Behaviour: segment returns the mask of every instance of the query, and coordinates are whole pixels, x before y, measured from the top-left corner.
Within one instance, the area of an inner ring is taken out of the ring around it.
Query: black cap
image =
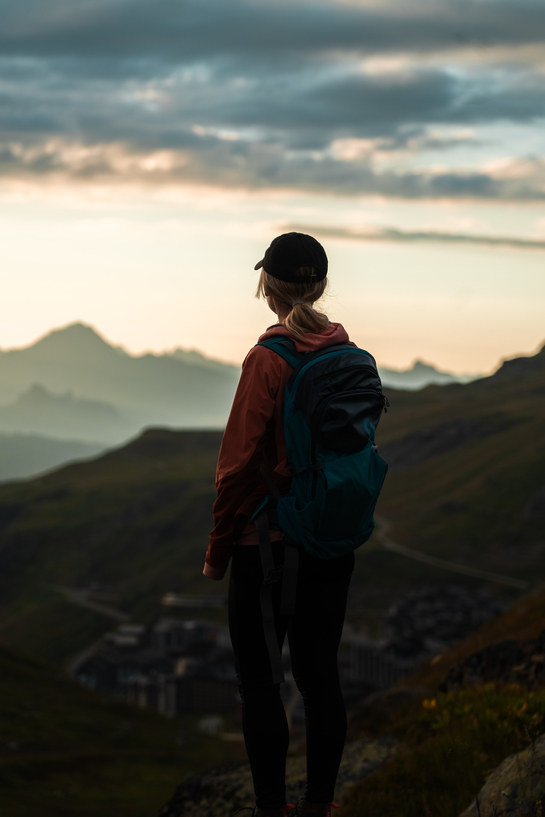
[[[312,283],[323,280],[327,276],[328,260],[324,248],[316,239],[309,235],[295,232],[279,235],[274,239],[266,251],[263,259],[255,265],[255,271],[263,267],[267,273],[273,277],[286,282],[301,283]],[[316,270],[314,275],[301,277],[293,273],[301,267],[312,267]]]

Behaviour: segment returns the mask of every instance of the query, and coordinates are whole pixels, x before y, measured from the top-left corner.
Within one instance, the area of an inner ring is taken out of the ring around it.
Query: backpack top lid
[[[382,392],[382,387],[374,358],[367,352],[348,343],[325,347],[316,351],[304,353],[298,352],[292,339],[279,337],[259,344],[269,347],[289,362],[294,368],[286,387],[285,404],[285,420],[287,436],[289,429],[289,417],[294,410],[300,412],[312,436],[313,443],[323,448],[341,453],[353,453],[363,450],[370,440],[374,442],[374,433],[387,402]]]

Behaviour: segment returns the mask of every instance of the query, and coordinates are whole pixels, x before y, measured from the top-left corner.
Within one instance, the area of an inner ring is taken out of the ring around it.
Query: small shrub
[[[517,685],[500,687],[488,684],[481,687],[443,694],[416,701],[404,712],[400,722],[390,724],[389,728],[404,744],[393,759],[351,791],[343,802],[345,817],[453,817],[457,817],[475,797],[492,771],[507,756],[521,750],[545,730],[545,690],[528,691]]]

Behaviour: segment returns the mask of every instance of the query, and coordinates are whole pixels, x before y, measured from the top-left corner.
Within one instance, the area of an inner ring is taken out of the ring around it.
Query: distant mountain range
[[[139,424],[131,421],[113,405],[102,401],[76,397],[70,392],[60,395],[54,395],[43,386],[38,384],[34,384],[10,405],[0,407],[0,429],[4,432],[13,432],[36,433],[56,438],[107,443],[118,443],[140,430]]]
[[[480,378],[480,375],[457,375],[439,370],[432,365],[420,361],[416,361],[411,369],[407,370],[397,370],[384,367],[379,367],[380,375],[383,386],[393,388],[407,390],[418,390],[429,385],[445,385],[455,383],[467,383]]]
[[[74,453],[74,441],[92,445],[93,451],[123,442],[150,426],[221,429],[226,422],[240,373],[239,367],[208,358],[194,350],[176,349],[170,353],[133,355],[109,343],[90,325],[75,323],[66,327],[54,330],[26,348],[0,351],[0,434],[9,434],[10,455],[0,469],[0,479],[19,477],[40,471],[60,462],[57,458],[64,448],[55,445],[55,441],[69,441]],[[380,371],[384,387],[408,390],[418,390],[430,384],[444,385],[472,380],[472,376],[455,376],[418,360],[409,371],[400,371],[383,367]],[[29,471],[31,441],[36,440],[36,461],[39,465],[38,471]]]
[[[54,330],[27,348],[0,351],[0,431],[35,433],[67,439],[79,438],[86,441],[119,442],[146,426],[162,424],[180,428],[222,428],[226,421],[240,372],[238,367],[207,358],[195,351],[177,349],[169,353],[134,356],[108,343],[91,326],[76,323],[61,329]],[[382,368],[381,375],[385,386],[414,390],[432,383],[466,382],[472,378],[442,372],[418,360],[408,372]]]
[[[239,376],[238,367],[207,359],[197,352],[178,349],[169,354],[134,356],[108,343],[90,326],[78,323],[53,331],[28,348],[0,351],[0,431],[32,432],[67,439],[77,438],[102,442],[120,442],[149,424],[183,428],[221,428],[225,423]]]

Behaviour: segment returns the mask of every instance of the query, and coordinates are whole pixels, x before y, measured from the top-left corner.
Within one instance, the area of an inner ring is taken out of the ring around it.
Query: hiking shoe
[[[336,809],[339,808],[338,804],[331,802],[326,804],[322,803],[312,803],[304,799],[301,799],[298,804],[297,809],[297,813],[298,817],[332,817],[332,809]]]

